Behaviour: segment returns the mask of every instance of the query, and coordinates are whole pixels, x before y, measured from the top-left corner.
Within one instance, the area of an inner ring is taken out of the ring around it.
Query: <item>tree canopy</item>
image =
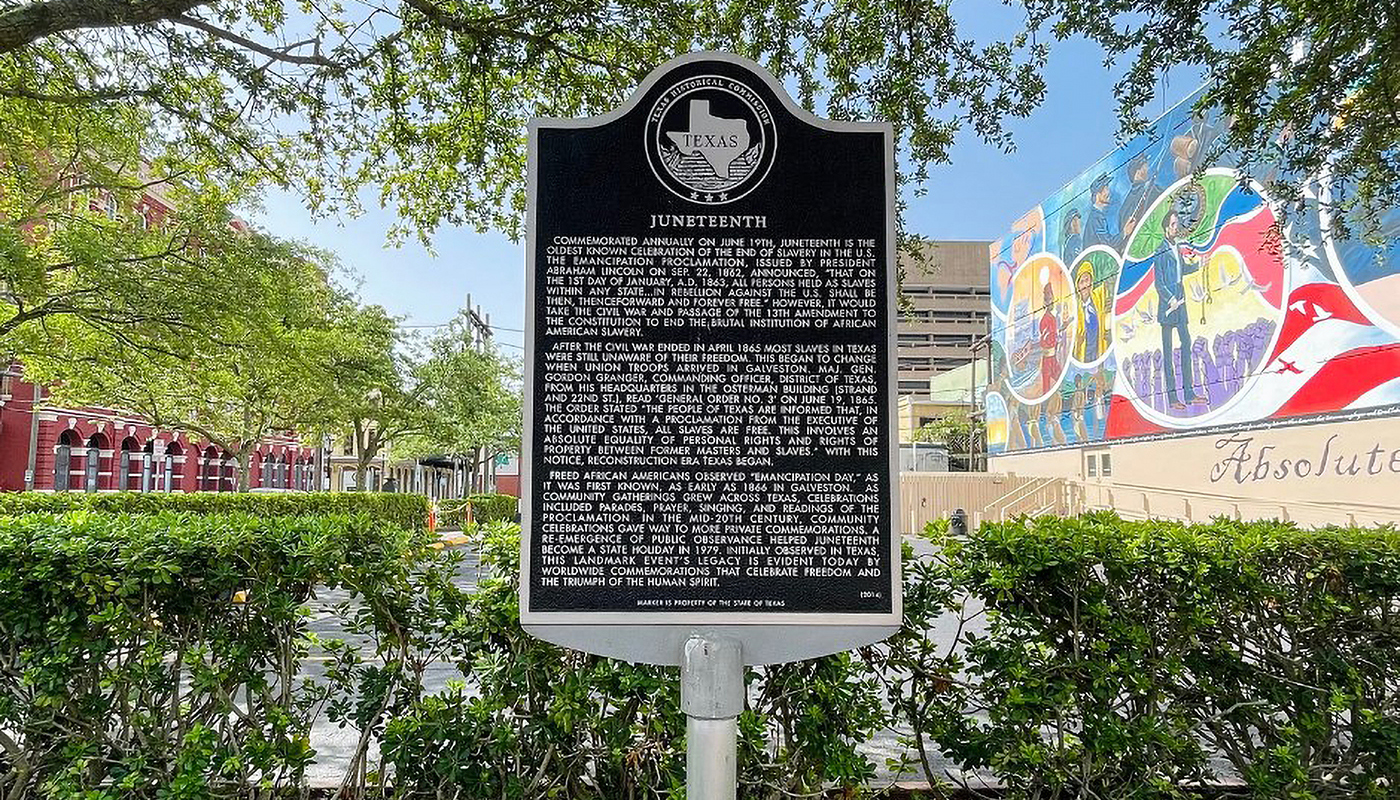
[[[7,359],[67,349],[98,334],[131,349],[175,355],[222,338],[216,322],[252,302],[273,268],[263,260],[269,243],[236,230],[231,207],[247,196],[246,182],[213,182],[200,159],[148,158],[144,151],[154,119],[141,106],[108,104],[54,104],[28,99],[0,98],[0,235],[0,358]]]
[[[1368,0],[1076,0],[1024,0],[1028,32],[1048,32],[1057,40],[1081,36],[1100,44],[1123,74],[1115,87],[1123,133],[1136,132],[1145,123],[1143,111],[1158,93],[1159,77],[1178,65],[1201,68],[1207,81],[1201,107],[1219,107],[1230,123],[1216,147],[1236,153],[1242,171],[1263,173],[1276,164],[1282,177],[1272,184],[1275,196],[1297,203],[1303,200],[1308,179],[1326,172],[1334,186],[1346,184],[1347,193],[1334,192],[1331,200],[1362,233],[1372,232],[1376,213],[1400,205],[1400,4]]]
[[[59,106],[118,104],[138,108],[153,118],[156,143],[167,153],[207,156],[233,175],[256,173],[303,192],[321,210],[356,208],[363,188],[372,186],[381,201],[397,208],[404,231],[426,235],[441,223],[518,232],[523,209],[524,125],[531,116],[582,116],[613,108],[649,70],[675,54],[702,48],[724,49],[753,57],[796,88],[802,102],[837,118],[879,118],[895,122],[913,176],[942,160],[957,128],[967,125],[998,145],[1009,142],[1003,119],[1030,112],[1043,94],[1037,65],[1044,48],[1022,42],[981,45],[959,34],[946,0],[814,4],[792,0],[570,0],[542,3],[513,0],[366,0],[347,4],[307,0],[294,5],[277,0],[44,0],[0,0],[0,97],[33,99]]]
[[[374,460],[389,451],[396,459],[446,455],[465,458],[475,464],[519,447],[522,418],[517,365],[500,355],[488,340],[482,341],[464,314],[424,339],[399,338],[393,347],[378,350],[378,367],[336,383],[338,432],[346,432],[356,441],[357,474],[365,474]]]
[[[490,340],[480,341],[468,321],[460,318],[423,342],[411,368],[410,391],[430,416],[431,424],[414,431],[406,431],[392,442],[395,455],[418,456],[445,453],[489,459],[500,453],[519,450],[522,422],[522,399],[519,381],[519,365],[496,350]]]

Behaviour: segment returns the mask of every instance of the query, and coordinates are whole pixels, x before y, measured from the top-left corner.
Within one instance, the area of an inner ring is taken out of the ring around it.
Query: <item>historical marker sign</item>
[[[674,664],[685,636],[703,630],[739,638],[750,663],[811,656],[882,638],[898,625],[901,611],[895,507],[893,149],[888,125],[823,122],[795,106],[773,78],[753,63],[725,54],[697,54],[674,60],[651,74],[622,109],[592,120],[537,120],[530,126],[526,434],[523,451],[522,622],[543,638],[607,655]]]

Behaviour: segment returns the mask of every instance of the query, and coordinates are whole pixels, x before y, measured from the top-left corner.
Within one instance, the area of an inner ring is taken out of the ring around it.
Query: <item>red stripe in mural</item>
[[[1334,357],[1317,372],[1274,413],[1275,418],[1342,409],[1373,388],[1400,375],[1400,343],[1352,349]]]
[[[1336,319],[1366,325],[1372,324],[1354,305],[1338,285],[1327,283],[1313,283],[1298,287],[1291,293],[1281,332],[1269,360],[1273,360],[1316,324],[1327,319]]]
[[[1125,397],[1115,394],[1111,401],[1108,421],[1105,432],[1105,439],[1111,439],[1129,437],[1165,431],[1164,427],[1148,421],[1137,411],[1132,402]]]

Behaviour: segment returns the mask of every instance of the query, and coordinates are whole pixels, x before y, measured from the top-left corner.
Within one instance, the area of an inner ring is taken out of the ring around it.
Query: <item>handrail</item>
[[[1086,507],[1110,509],[1126,517],[1165,518],[1196,522],[1208,515],[1198,513],[1200,503],[1229,507],[1228,516],[1238,519],[1246,518],[1245,508],[1250,510],[1249,517],[1271,516],[1287,521],[1303,521],[1320,517],[1335,523],[1356,525],[1361,517],[1372,517],[1387,521],[1400,520],[1400,508],[1371,503],[1323,503],[1302,500],[1296,501],[1231,496],[1209,492],[1194,492],[1190,490],[1130,484],[1111,484],[1075,482],[1087,491],[1093,489],[1095,503],[1086,503]],[[1142,508],[1130,508],[1122,502],[1124,495],[1139,497]],[[1171,508],[1179,502],[1180,508]]]
[[[1039,478],[1025,484],[995,500],[982,509],[981,514],[984,518],[990,513],[995,513],[997,519],[1004,520],[1008,508],[1015,504],[1032,497],[1037,493],[1064,480],[1060,478]]]
[[[1022,498],[1018,495],[1030,494],[1046,483],[1054,478],[1029,478],[1027,482],[1011,489],[985,506],[983,511],[1001,504],[1006,504]]]
[[[981,513],[985,515],[990,511],[1004,504],[1008,504],[1013,501],[1012,498],[1026,490],[1027,488],[1045,480],[1041,478],[1030,480],[1026,483],[1013,488],[986,505],[981,509]],[[1014,499],[1020,499],[1018,496]]]

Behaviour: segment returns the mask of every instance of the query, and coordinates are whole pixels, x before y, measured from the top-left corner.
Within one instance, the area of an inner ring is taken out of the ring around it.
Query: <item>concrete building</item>
[[[985,403],[990,471],[1041,481],[1010,489],[987,513],[1113,508],[1126,515],[1202,519],[1217,515],[1295,519],[1309,524],[1400,521],[1400,257],[1400,209],[1378,210],[1376,218],[1388,248],[1334,234],[1330,212],[1318,199],[1283,220],[1268,194],[1269,175],[1243,176],[1229,154],[1204,163],[1227,123],[1218,113],[1196,114],[1194,95],[1022,216],[990,250],[991,372]],[[1327,198],[1331,187],[1319,176],[1308,184],[1308,197]]]
[[[900,315],[897,334],[898,392],[900,396],[920,397],[929,394],[929,379],[972,361],[974,341],[989,332],[989,288],[986,259],[989,243],[984,241],[934,241],[926,244],[922,263],[915,259],[905,259],[905,274],[901,289],[910,306]]]

